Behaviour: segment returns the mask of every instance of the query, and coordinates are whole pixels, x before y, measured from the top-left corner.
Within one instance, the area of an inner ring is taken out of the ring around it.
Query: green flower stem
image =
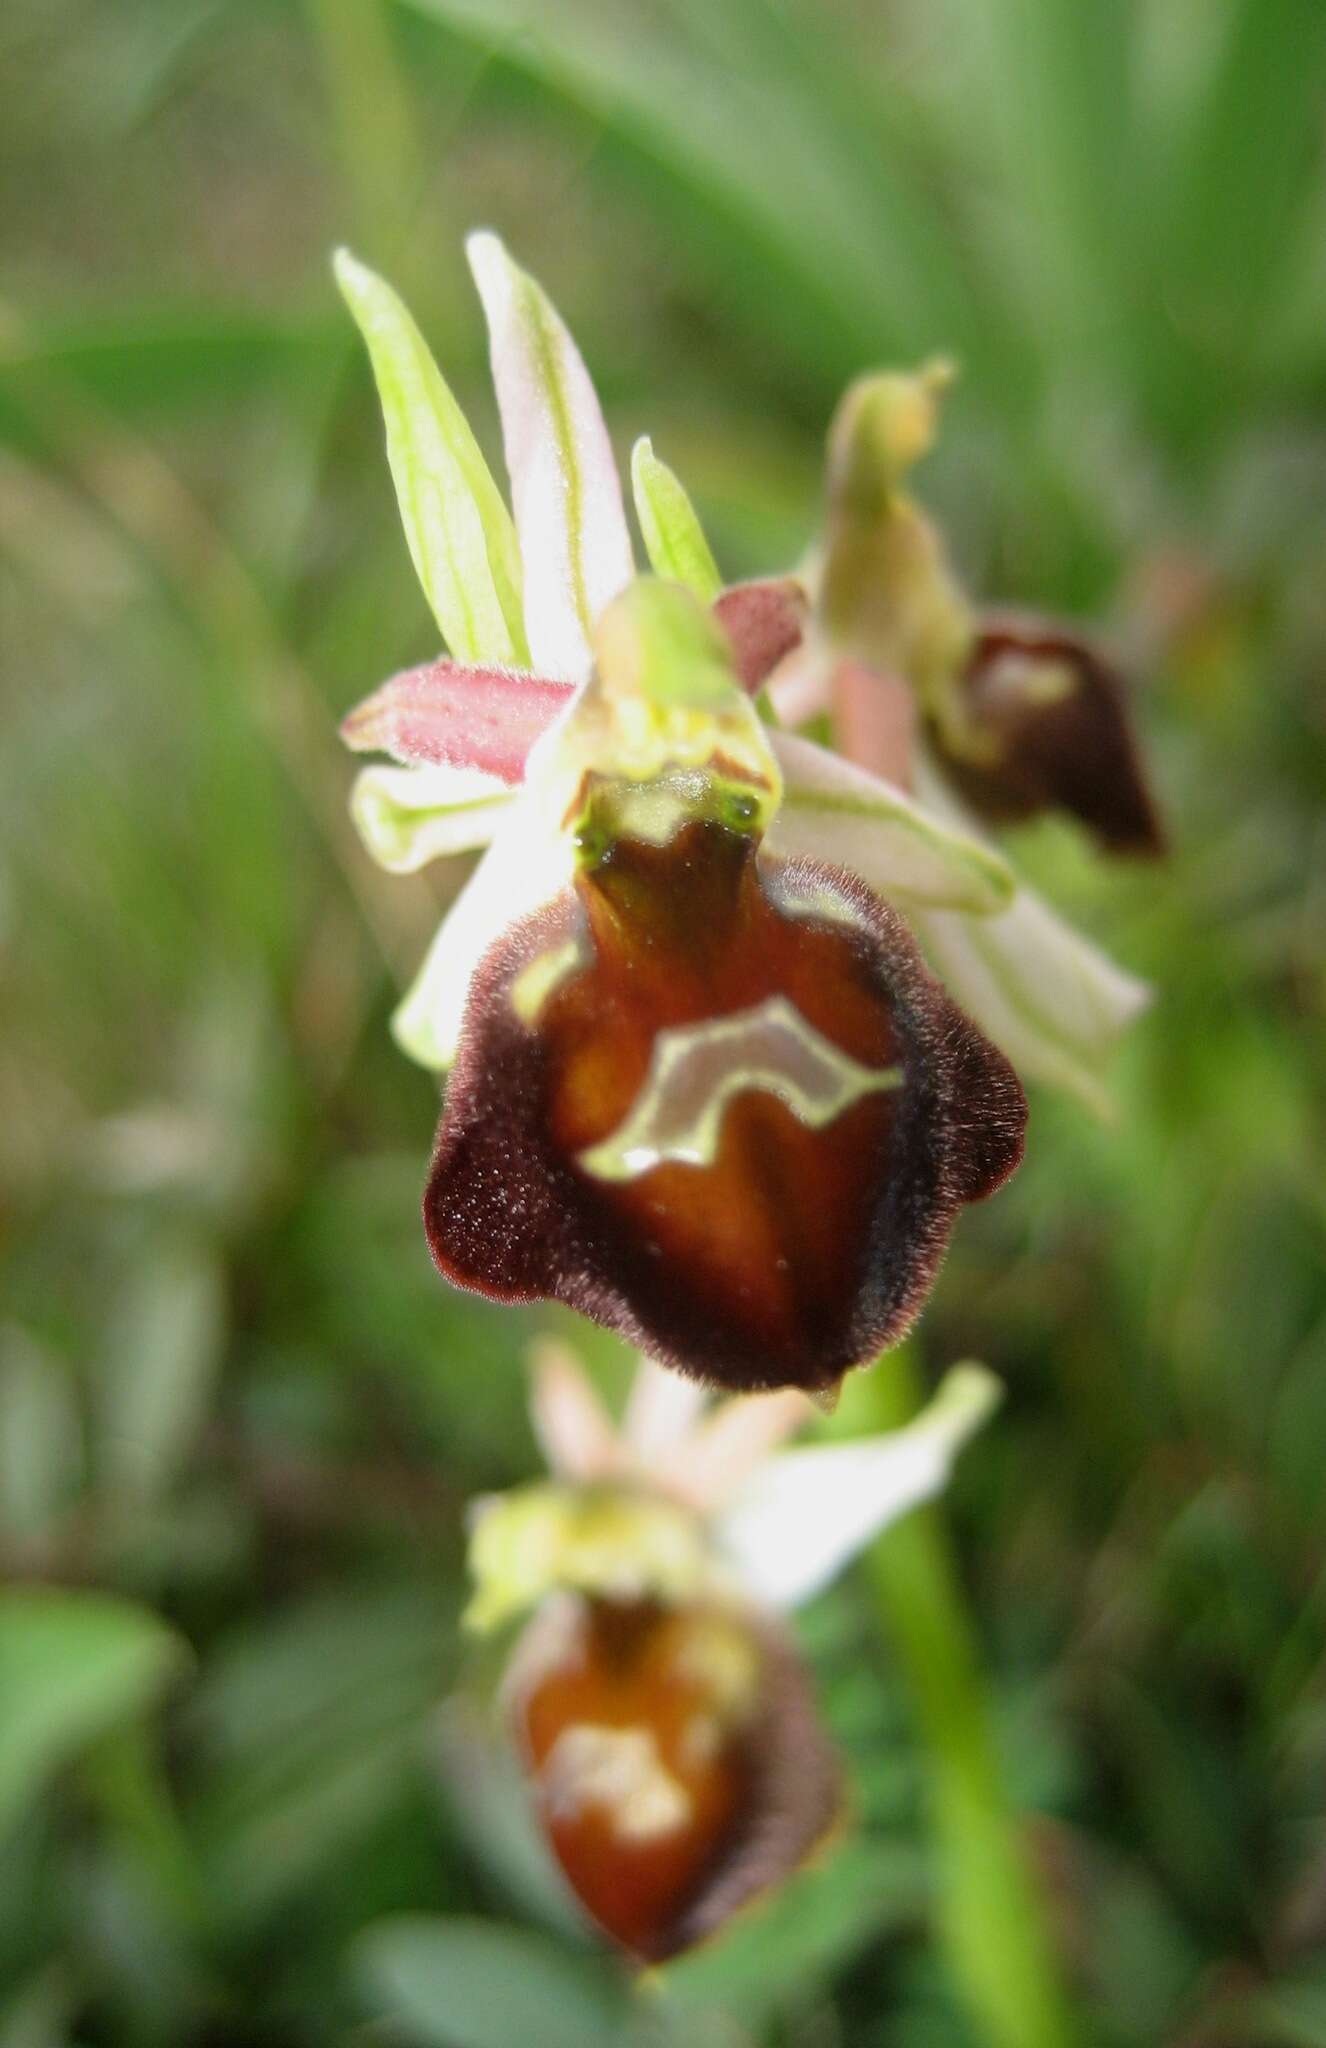
[[[914,1511],[876,1540],[866,1560],[881,1626],[906,1676],[929,1767],[929,1794],[939,1871],[937,1920],[955,1980],[989,2048],[1066,2048],[1078,2038],[1051,1950],[1042,1910],[1001,1776],[973,1634],[941,1512],[934,1507]],[[905,1347],[884,1355],[871,1370],[851,1378],[834,1424],[852,1435],[906,1424],[921,1405],[921,1389],[913,1360]]]

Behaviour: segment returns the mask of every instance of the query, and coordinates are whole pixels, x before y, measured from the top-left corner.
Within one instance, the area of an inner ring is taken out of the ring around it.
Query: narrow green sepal
[[[729,709],[743,697],[725,635],[706,609],[679,582],[639,577],[628,586],[598,620],[594,640],[597,674],[605,692],[618,699],[636,698],[656,712],[683,710],[714,713]]]
[[[523,621],[520,559],[514,523],[472,432],[409,311],[391,287],[343,248],[332,258],[337,282],[367,346],[384,416],[388,455],[412,560],[447,647],[459,661],[528,666],[529,656]]]
[[[693,504],[676,473],[655,455],[650,438],[641,436],[632,450],[631,472],[634,501],[648,558],[657,576],[683,584],[705,604],[712,603],[722,587],[722,579]]]

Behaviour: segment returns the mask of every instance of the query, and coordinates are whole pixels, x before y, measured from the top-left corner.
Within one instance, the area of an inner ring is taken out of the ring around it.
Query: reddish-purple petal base
[[[793,577],[754,580],[727,587],[714,602],[713,613],[728,637],[736,672],[747,691],[757,690],[787,656],[801,643],[809,614],[809,601],[804,587]]]

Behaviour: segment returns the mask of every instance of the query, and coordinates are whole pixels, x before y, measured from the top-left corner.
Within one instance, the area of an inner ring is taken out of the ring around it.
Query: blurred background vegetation
[[[1273,2048],[1326,2043],[1326,1185],[1322,1166],[1326,908],[1326,8],[1312,0],[314,0],[8,0],[0,20],[0,689],[0,2048],[308,2048],[372,2038],[479,2048],[619,2040],[624,2022],[612,1971],[547,1915],[439,1704],[459,1677],[463,1501],[533,1472],[520,1365],[535,1319],[444,1294],[427,1265],[416,1205],[436,1097],[387,1040],[387,1012],[456,875],[386,881],[348,833],[335,717],[389,670],[435,650],[401,537],[365,362],[328,277],[329,246],[348,238],[406,291],[490,451],[496,427],[460,233],[489,222],[558,300],[598,378],[619,451],[642,429],[693,488],[729,576],[790,563],[814,526],[820,438],[839,387],[859,368],[948,348],[964,371],[923,487],[982,593],[1105,619],[1130,651],[1177,850],[1164,870],[1104,870],[1066,827],[1023,830],[1014,853],[1160,995],[1121,1058],[1113,1127],[1038,1094],[1023,1173],[962,1231],[920,1336],[927,1371],[974,1352],[1007,1379],[1007,1409],[961,1470],[948,1505],[982,1640],[1007,1783],[1026,1821],[1088,2041],[1110,2048]],[[937,1947],[923,1748],[862,1580],[822,1598],[801,1625],[856,1790],[857,1832],[821,1871],[676,1972],[632,2024],[649,2041],[798,2048],[978,2048]]]

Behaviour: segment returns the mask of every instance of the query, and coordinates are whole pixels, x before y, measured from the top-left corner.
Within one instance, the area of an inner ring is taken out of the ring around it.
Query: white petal
[[[773,854],[803,854],[849,869],[888,899],[898,898],[905,906],[931,905],[988,915],[1011,900],[1015,881],[1000,855],[964,830],[955,830],[897,787],[805,739],[779,730],[769,735],[784,776],[783,802],[765,842]]]
[[[758,1466],[787,1438],[815,1418],[816,1406],[809,1397],[792,1388],[735,1397],[723,1401],[688,1438],[669,1454],[655,1462],[653,1469],[658,1485],[710,1516],[741,1492]]]
[[[991,1414],[1002,1394],[1000,1382],[982,1366],[968,1364],[953,1368],[926,1409],[908,1426],[873,1438],[787,1451],[763,1464],[715,1526],[718,1542],[757,1601],[776,1608],[795,1606],[823,1587],[885,1526],[943,1489],[955,1455]]]
[[[650,1464],[685,1443],[707,1400],[707,1390],[699,1383],[644,1356],[636,1369],[623,1420],[622,1435],[634,1459],[647,1470]]]
[[[547,1337],[536,1342],[530,1353],[531,1386],[530,1409],[532,1423],[549,1469],[557,1478],[583,1483],[600,1480],[624,1468],[624,1451],[614,1423],[571,1346]]]
[[[514,264],[495,234],[471,234],[466,248],[488,323],[493,375],[498,397],[522,563],[526,632],[535,669],[579,682],[590,672],[590,627],[601,610],[632,577],[633,564],[619,481],[605,424],[586,368],[567,329],[538,284]]]
[[[948,913],[918,912],[912,920],[935,969],[962,1008],[1006,1054],[1021,1074],[1074,1094],[1100,1115],[1109,1115],[1110,1097],[1102,1076],[1120,1035],[1152,998],[1148,986],[1119,967],[1057,915],[1034,891],[1020,885],[1009,907],[996,916],[975,920]],[[931,803],[941,805],[945,816],[967,821],[961,806],[922,763]]]
[[[527,791],[512,799],[502,827],[440,925],[418,977],[393,1017],[392,1030],[403,1051],[426,1067],[443,1070],[453,1062],[473,973],[490,945],[518,919],[544,905],[570,883],[574,859],[569,839],[549,828],[543,805]]]
[[[511,786],[482,770],[429,766],[376,766],[364,768],[355,780],[350,801],[351,815],[369,853],[382,867],[396,873],[416,871],[435,858],[488,845],[506,818],[515,799]]]
[[[1020,888],[1010,909],[995,918],[972,920],[949,913],[920,913],[912,920],[931,963],[960,1006],[1005,1053],[1021,1075],[1071,1092],[1101,1117],[1111,1114],[1111,1097],[1102,1075],[1120,1034],[1151,1000],[1151,991],[1078,934],[1029,889]]]

